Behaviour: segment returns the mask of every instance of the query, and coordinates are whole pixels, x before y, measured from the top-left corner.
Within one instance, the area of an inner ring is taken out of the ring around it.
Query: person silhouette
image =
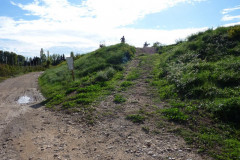
[[[120,39],[121,41],[121,43],[125,43],[125,37],[124,36]]]

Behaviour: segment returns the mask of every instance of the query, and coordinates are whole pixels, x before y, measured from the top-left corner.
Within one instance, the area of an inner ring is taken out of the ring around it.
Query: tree
[[[71,55],[69,56],[74,58],[74,54],[73,50],[70,54]]]
[[[2,53],[4,53],[1,49],[0,51],[0,64],[3,64],[4,62],[4,54]]]
[[[40,56],[41,64],[44,64],[47,60],[47,58],[45,54],[44,55],[44,51],[42,47],[40,51]]]
[[[65,61],[65,59],[66,61],[65,56],[63,53],[62,60]]]

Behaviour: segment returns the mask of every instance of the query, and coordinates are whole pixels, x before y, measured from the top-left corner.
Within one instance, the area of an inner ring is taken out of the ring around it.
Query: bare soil
[[[112,159],[119,160],[149,160],[154,159],[163,160],[167,159],[178,160],[200,160],[203,158],[196,153],[195,149],[188,148],[183,139],[167,131],[164,125],[158,129],[151,119],[147,119],[144,124],[135,124],[126,119],[126,115],[138,113],[140,108],[151,111],[153,106],[161,108],[164,103],[159,103],[153,102],[152,89],[145,80],[150,76],[150,68],[139,65],[140,60],[138,55],[135,59],[128,64],[125,75],[133,69],[140,66],[143,71],[138,79],[134,80],[134,85],[125,91],[116,90],[113,94],[105,98],[95,106],[98,119],[94,125],[90,126],[81,121],[81,117],[78,113],[68,114],[50,111],[38,104],[44,99],[38,90],[37,82],[38,76],[42,73],[32,73],[15,78],[9,79],[0,84],[0,135],[0,160],[7,160],[11,159],[18,160],[50,160],[54,159],[73,160],[108,160]],[[16,103],[17,99],[27,94],[32,100],[31,104],[21,105]],[[115,104],[113,101],[115,94],[121,94],[128,99],[124,104]],[[149,132],[143,129],[149,126]]]

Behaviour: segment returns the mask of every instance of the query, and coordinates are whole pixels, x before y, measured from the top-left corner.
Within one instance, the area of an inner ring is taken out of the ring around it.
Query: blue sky
[[[147,0],[76,0],[0,0],[0,49],[5,50],[12,51],[25,56],[38,56],[41,48],[52,53],[63,53],[67,54],[71,51],[80,53],[91,51],[98,48],[100,42],[104,42],[107,45],[115,44],[120,42],[120,38],[125,35],[127,43],[140,47],[147,41],[152,44],[157,41],[166,44],[172,44],[178,39],[183,39],[192,34],[210,28],[240,24],[240,0]]]

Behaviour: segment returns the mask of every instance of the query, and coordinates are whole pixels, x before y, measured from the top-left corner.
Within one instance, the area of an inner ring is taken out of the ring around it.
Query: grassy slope
[[[181,124],[183,127],[174,131],[183,136],[188,143],[197,146],[200,152],[205,152],[217,159],[240,159],[240,130],[239,126],[240,118],[240,25],[235,27],[219,28],[215,30],[208,30],[205,32],[190,36],[187,41],[174,45],[164,47],[160,49],[161,54],[156,62],[154,72],[155,76],[152,85],[158,88],[159,96],[170,104],[168,108],[162,110],[162,113],[170,120]]]
[[[68,70],[67,65],[62,65],[48,70],[40,77],[39,82],[44,96],[48,98],[46,105],[51,108],[66,109],[76,111],[83,112],[89,122],[92,123],[93,121],[91,114],[94,109],[91,106],[92,103],[108,93],[112,90],[114,90],[114,84],[116,80],[122,78],[122,73],[123,67],[126,62],[131,59],[135,52],[135,48],[126,44],[118,44],[108,47],[104,47],[85,55],[74,61],[75,73],[75,82],[72,81],[71,72]]]

